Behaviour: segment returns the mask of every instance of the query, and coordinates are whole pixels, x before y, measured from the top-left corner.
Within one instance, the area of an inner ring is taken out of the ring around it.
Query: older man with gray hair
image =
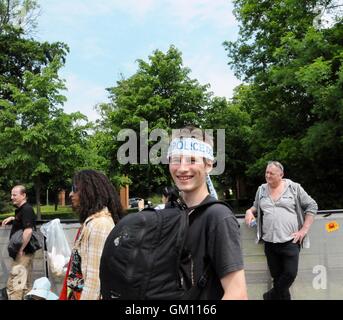
[[[297,276],[298,268],[300,247],[309,248],[309,240],[307,234],[314,220],[314,215],[317,214],[318,207],[316,202],[308,195],[301,185],[289,179],[284,179],[284,169],[281,163],[277,161],[270,161],[267,165],[265,173],[265,178],[267,183],[263,184],[258,188],[253,206],[246,211],[245,220],[246,224],[250,225],[257,216],[257,241],[262,239],[264,242],[267,262],[273,281],[273,288],[262,295],[264,300],[290,300],[291,297],[289,289]]]

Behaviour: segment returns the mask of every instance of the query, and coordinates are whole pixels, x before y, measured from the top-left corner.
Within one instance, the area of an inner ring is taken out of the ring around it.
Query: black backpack
[[[191,254],[185,247],[189,223],[189,210],[197,210],[191,215],[203,213],[207,207],[215,203],[221,203],[228,206],[225,202],[214,200],[189,209],[176,205],[170,205],[161,210],[145,209],[137,213],[129,214],[119,221],[109,235],[105,243],[100,264],[100,274],[101,294],[103,299],[147,300],[196,299],[202,288],[206,286],[206,273],[201,277],[198,283],[194,283],[193,262]]]

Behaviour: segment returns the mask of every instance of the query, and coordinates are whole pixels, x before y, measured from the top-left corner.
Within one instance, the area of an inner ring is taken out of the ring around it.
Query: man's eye
[[[179,164],[181,162],[180,159],[180,158],[173,157],[172,159],[171,157],[170,163],[173,164]]]

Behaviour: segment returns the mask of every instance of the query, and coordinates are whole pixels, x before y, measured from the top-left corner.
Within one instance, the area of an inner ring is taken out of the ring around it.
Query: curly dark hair
[[[76,210],[78,212],[80,221],[82,223],[91,215],[102,210],[105,207],[107,207],[113,219],[116,224],[123,215],[123,211],[118,194],[115,188],[106,176],[101,172],[94,170],[81,170],[74,175],[73,180],[73,185],[75,185],[79,193],[80,205]]]

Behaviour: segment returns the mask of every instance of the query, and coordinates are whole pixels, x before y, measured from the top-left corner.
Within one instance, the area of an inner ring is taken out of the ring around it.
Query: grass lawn
[[[45,205],[46,206],[41,206],[41,211],[42,219],[47,219],[51,220],[56,218],[65,219],[78,219],[77,214],[75,214],[72,210],[71,206],[58,206],[57,211],[55,211],[55,207],[56,206],[52,205],[47,206]],[[13,211],[8,213],[0,214],[0,220],[4,220],[6,217],[15,215],[14,214],[14,209]],[[36,212],[38,211],[37,210],[36,206],[33,206],[35,211]]]

